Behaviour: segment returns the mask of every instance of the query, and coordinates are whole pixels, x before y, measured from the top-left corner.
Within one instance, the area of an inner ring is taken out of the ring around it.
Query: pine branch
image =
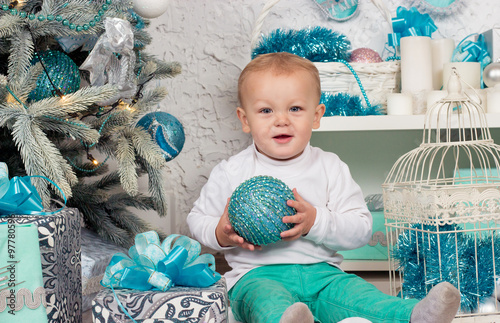
[[[157,87],[150,91],[144,91],[142,96],[137,102],[134,106],[135,107],[142,112],[150,111],[153,107],[155,107],[164,99],[167,94],[167,92],[165,88],[161,87]]]
[[[132,130],[132,141],[133,145],[139,156],[145,160],[152,168],[159,169],[166,166],[166,161],[160,148],[151,138],[150,134],[145,130],[140,128],[136,128]]]
[[[41,64],[37,63],[29,68],[26,78],[17,79],[17,82],[11,84],[12,89],[11,89],[22,102],[27,102],[29,94],[35,89],[37,85],[37,81],[40,74],[43,73],[43,68]]]
[[[14,16],[9,14],[5,14],[1,16],[0,17],[0,38],[6,38],[21,32],[21,23],[20,25],[21,20],[18,16]]]
[[[148,175],[148,188],[156,210],[160,216],[167,216],[167,205],[164,197],[166,196],[166,191],[164,186],[164,182],[162,174],[163,169],[156,169],[152,167],[143,159],[139,158],[138,159],[139,164],[147,171]]]
[[[30,119],[30,116],[26,115],[17,119],[13,127],[13,137],[23,159],[25,166],[28,175],[40,175],[45,176],[56,182],[67,198],[71,197],[71,185],[77,182],[76,176],[55,146],[38,127],[34,126]],[[50,195],[48,191],[47,185],[38,180],[34,182],[41,195],[45,205],[48,205],[48,198]],[[56,193],[60,194],[57,189]]]
[[[64,95],[62,98],[58,97],[51,97],[35,102],[30,105],[30,113],[36,116],[44,116],[46,115],[56,117],[64,117],[70,114],[86,110],[90,106],[99,100],[107,99],[113,96],[117,93],[117,89],[115,87],[108,85],[97,87],[88,87],[82,88],[75,92]]]
[[[31,60],[33,56],[33,50],[34,48],[31,36],[28,32],[24,31],[25,32],[19,32],[15,34],[11,37],[11,44],[8,68],[8,74],[11,83],[17,83],[21,80],[25,78],[28,72],[31,65]]]
[[[117,147],[116,156],[118,160],[120,180],[123,188],[127,193],[133,196],[137,194],[138,192],[137,174],[135,170],[135,156],[134,147],[131,141],[129,141],[127,134],[123,134],[125,135],[117,139]]]
[[[46,130],[55,131],[66,135],[90,144],[97,142],[99,139],[100,135],[97,130],[91,128],[86,124],[77,120],[68,120],[69,121],[51,119],[51,118],[42,116],[38,120],[38,124],[42,130]]]
[[[152,230],[152,226],[136,216],[128,210],[119,208],[117,209],[111,208],[108,213],[110,217],[117,226],[124,229],[128,232],[130,237],[135,237],[137,234]]]

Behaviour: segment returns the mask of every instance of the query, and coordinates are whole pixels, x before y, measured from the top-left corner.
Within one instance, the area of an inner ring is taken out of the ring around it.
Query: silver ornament
[[[483,71],[483,80],[486,86],[490,88],[496,86],[494,85],[500,84],[500,62],[495,62],[497,63],[492,63],[486,66],[484,70]]]
[[[500,308],[499,303],[495,297],[493,296],[480,301],[479,306],[477,312],[480,313],[490,313],[497,312]]]

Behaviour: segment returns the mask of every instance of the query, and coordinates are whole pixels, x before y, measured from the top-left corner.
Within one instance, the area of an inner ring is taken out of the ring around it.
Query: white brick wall
[[[159,219],[153,212],[144,214],[145,218],[167,233],[179,233],[188,234],[185,218],[197,197],[211,170],[218,162],[241,150],[251,142],[249,136],[242,133],[235,112],[236,102],[236,82],[240,71],[250,60],[250,38],[254,23],[265,1],[223,0],[170,0],[170,6],[166,13],[152,21],[149,31],[153,38],[153,43],[148,47],[148,51],[167,61],[179,61],[183,68],[182,74],[170,80],[162,81],[169,91],[169,96],[161,103],[161,109],[177,117],[185,127],[186,143],[180,155],[168,164],[167,179],[170,190],[170,214],[168,218]],[[376,7],[369,0],[360,0],[358,16],[342,23],[327,19],[312,0],[283,0],[274,7],[264,23],[263,32],[268,32],[276,28],[298,28],[321,25],[343,33],[350,39],[353,48],[368,47],[383,53],[384,44],[390,27]],[[432,38],[453,38],[457,43],[467,35],[484,31],[500,23],[500,2],[496,0],[458,0],[444,12],[440,12],[425,4],[424,0],[382,0],[394,16],[398,5],[415,5],[423,12],[429,12],[439,29]],[[141,189],[147,193],[147,181],[141,182]]]

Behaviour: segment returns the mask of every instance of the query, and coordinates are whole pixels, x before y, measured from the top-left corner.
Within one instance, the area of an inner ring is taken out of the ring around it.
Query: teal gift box
[[[48,323],[80,323],[82,319],[81,305],[82,301],[82,285],[80,235],[81,219],[77,209],[65,208],[52,215],[14,215],[0,217],[0,223],[13,221],[17,224],[25,224],[32,223],[37,226],[44,288],[45,294]]]
[[[106,288],[100,291],[92,302],[93,323],[120,323],[131,322],[130,318],[124,313],[123,308],[138,322],[144,323],[148,322],[177,323],[183,322],[198,323],[226,323],[228,318],[227,295],[226,279],[222,278],[210,287],[189,287],[175,286],[166,291],[154,290],[144,291],[129,289],[115,289],[116,298],[112,289]]]
[[[363,247],[357,249],[346,251],[341,251],[338,253],[343,254],[344,260],[388,260],[388,253],[386,232],[384,216],[384,211],[378,212],[371,212],[373,220],[372,236],[368,244]]]

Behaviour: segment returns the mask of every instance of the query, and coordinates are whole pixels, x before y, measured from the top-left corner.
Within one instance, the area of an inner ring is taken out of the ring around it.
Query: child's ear
[[[325,112],[325,108],[326,109],[324,104],[320,104],[316,107],[313,123],[313,129],[318,129],[320,126],[320,120],[323,116]]]
[[[241,123],[243,132],[248,133],[252,132],[251,131],[250,126],[248,122],[248,118],[247,117],[244,109],[240,107],[238,107],[237,110],[237,116]]]

